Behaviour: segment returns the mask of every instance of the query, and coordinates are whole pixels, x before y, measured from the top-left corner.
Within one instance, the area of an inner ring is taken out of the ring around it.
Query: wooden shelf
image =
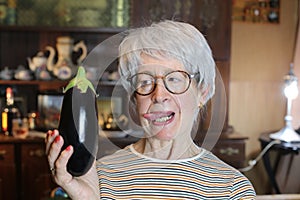
[[[248,1],[242,0],[237,0],[233,2],[232,15],[232,20],[234,21],[238,21],[251,23],[272,24],[279,24],[280,18],[280,0],[246,0]]]
[[[128,28],[110,27],[63,27],[55,26],[57,27],[49,26],[27,26],[9,25],[0,25],[0,30],[3,31],[11,31],[30,32],[68,32],[87,33],[103,33],[116,34],[120,32],[124,31]]]
[[[66,86],[69,81],[69,80],[64,81],[62,80],[51,80],[47,81],[37,80],[27,80],[29,81],[23,80],[0,80],[0,85],[37,85],[39,90],[39,91],[54,90],[60,90],[65,86]],[[106,86],[110,87],[117,86],[121,86],[121,84],[116,81],[101,81],[98,83],[95,82],[94,84],[100,86]]]
[[[68,81],[54,80],[49,81],[31,80],[27,81],[19,80],[0,80],[0,85],[37,85],[39,91],[52,90],[60,90],[66,85]]]

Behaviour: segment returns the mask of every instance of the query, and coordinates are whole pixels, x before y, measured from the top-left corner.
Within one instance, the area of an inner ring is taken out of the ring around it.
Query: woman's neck
[[[173,140],[163,141],[156,138],[144,138],[135,143],[134,145],[134,149],[138,152],[146,156],[158,159],[167,160],[173,160],[190,158],[199,154],[201,150],[200,149],[199,147],[195,145],[191,138],[187,138],[183,140],[182,139],[178,140],[174,139]]]

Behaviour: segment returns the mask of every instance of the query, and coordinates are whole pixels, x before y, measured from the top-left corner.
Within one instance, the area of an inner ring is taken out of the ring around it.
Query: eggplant
[[[72,145],[74,149],[74,151],[67,164],[67,171],[74,176],[82,176],[91,168],[95,159],[98,149],[98,133],[99,129],[96,99],[97,95],[91,82],[86,78],[86,74],[84,68],[80,66],[78,69],[77,75],[73,78],[64,90],[64,95],[61,109],[60,118],[58,129],[60,134],[64,140],[64,144],[61,150],[64,150],[67,146]]]

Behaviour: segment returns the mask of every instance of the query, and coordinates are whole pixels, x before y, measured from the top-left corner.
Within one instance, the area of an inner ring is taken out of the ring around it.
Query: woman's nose
[[[152,94],[152,101],[155,102],[159,103],[167,101],[170,97],[170,93],[171,94],[166,88],[162,80],[157,80],[156,86]]]

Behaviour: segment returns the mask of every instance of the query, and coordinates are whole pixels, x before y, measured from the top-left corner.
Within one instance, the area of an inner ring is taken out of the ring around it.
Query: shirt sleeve
[[[256,194],[254,189],[251,183],[243,174],[238,171],[236,171],[234,176],[231,193],[230,199],[233,200],[243,199],[244,200],[250,200],[255,199]]]

